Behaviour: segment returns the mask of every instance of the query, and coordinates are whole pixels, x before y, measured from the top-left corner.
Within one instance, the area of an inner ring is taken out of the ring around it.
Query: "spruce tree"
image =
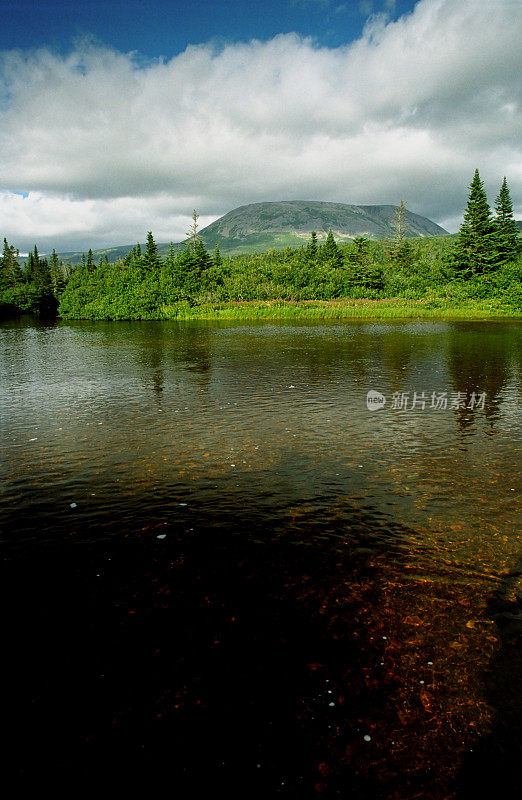
[[[316,231],[311,231],[311,239],[307,246],[307,255],[310,261],[315,262],[317,261],[318,252],[317,235]]]
[[[411,243],[405,238],[400,246],[395,248],[392,253],[392,259],[401,268],[406,270],[412,267],[414,262],[414,252]]]
[[[331,229],[330,227],[325,244],[322,249],[322,254],[326,263],[335,268],[342,267],[344,262],[342,254],[338,247],[337,243],[336,243]]]
[[[406,235],[407,211],[407,207],[402,199],[399,206],[395,210],[392,225],[396,231],[394,239],[395,245],[395,251],[399,251],[402,246]]]
[[[349,255],[349,262],[355,267],[357,272],[364,275],[368,269],[370,264],[369,241],[363,236],[359,237],[355,237],[353,241],[353,248]]]
[[[165,260],[162,272],[163,285],[168,285],[172,291],[176,292],[181,290],[185,277],[185,266],[180,260],[180,251],[177,251],[173,242],[171,240],[168,254]]]
[[[156,244],[151,231],[148,231],[147,236],[145,252],[143,256],[143,265],[146,270],[152,271],[156,269],[160,266],[160,261]]]
[[[495,203],[494,236],[497,259],[499,263],[505,263],[516,259],[522,250],[522,247],[513,213],[512,203],[509,190],[505,176],[504,176],[501,188]]]
[[[198,223],[199,215],[194,208],[192,218],[192,223],[189,228],[189,230],[186,234],[190,241],[189,246],[194,253],[197,243],[199,239],[198,230]]]
[[[219,268],[222,266],[223,260],[220,251],[219,244],[216,240],[214,251],[213,261],[215,267]]]
[[[495,247],[495,231],[491,216],[491,212],[479,173],[477,168],[469,188],[468,202],[454,251],[455,266],[465,275],[488,273],[495,265],[496,258]]]
[[[176,258],[176,252],[174,247],[174,243],[170,240],[169,251],[166,262],[168,266],[171,267],[174,265]]]
[[[212,260],[204,245],[202,240],[198,237],[194,251],[194,264],[196,269],[200,275],[212,265]]]
[[[33,252],[29,252],[26,264],[26,280],[28,284],[33,283],[34,279],[34,273],[35,261]]]
[[[413,264],[414,259],[413,250],[410,243],[406,237],[407,215],[407,208],[405,203],[401,200],[399,205],[395,210],[392,225],[395,229],[394,244],[391,254],[392,261],[400,267],[404,269],[410,268]]]
[[[29,256],[29,279],[36,287],[45,292],[52,292],[52,283],[48,260],[40,258],[36,243],[33,252]]]
[[[367,264],[369,257],[369,242],[367,238],[363,236],[355,237],[353,241],[353,253],[352,260],[357,264],[362,266]]]
[[[59,261],[55,249],[53,249],[49,264],[49,268],[53,289],[55,295],[59,295],[65,290],[65,277],[63,269],[63,263]]]
[[[9,245],[5,236],[2,255],[0,266],[0,290],[23,283],[24,278],[19,263],[16,258],[14,246]]]
[[[88,271],[91,272],[95,270],[96,269],[96,265],[95,265],[93,256],[93,252],[91,248],[89,248],[86,265]]]

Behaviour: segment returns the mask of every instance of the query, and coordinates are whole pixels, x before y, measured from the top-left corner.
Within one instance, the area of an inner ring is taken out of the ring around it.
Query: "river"
[[[521,478],[522,326],[521,321],[288,324],[41,322],[23,318],[0,324],[2,617],[9,746],[5,764],[19,784],[78,786],[108,778],[123,783],[170,781],[175,797],[206,796],[223,788],[230,797],[474,798],[520,777],[522,737],[522,585]],[[369,408],[368,392],[379,393]]]

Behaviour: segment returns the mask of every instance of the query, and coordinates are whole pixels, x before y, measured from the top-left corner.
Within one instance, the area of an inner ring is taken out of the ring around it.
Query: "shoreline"
[[[110,320],[115,321],[176,320],[180,321],[205,320],[220,320],[327,319],[333,320],[380,319],[457,319],[468,320],[522,318],[522,309],[517,309],[514,305],[497,300],[471,301],[467,303],[458,303],[445,299],[417,300],[392,299],[347,299],[294,301],[282,300],[217,302],[191,306],[185,302],[166,305],[147,313],[140,312],[130,315],[121,315],[108,313],[99,316],[95,313],[80,316],[66,315],[60,318],[66,320]]]

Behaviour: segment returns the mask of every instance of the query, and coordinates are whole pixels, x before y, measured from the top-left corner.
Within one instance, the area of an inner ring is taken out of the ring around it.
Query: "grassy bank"
[[[348,299],[301,301],[272,300],[264,301],[243,301],[208,303],[192,306],[185,302],[173,303],[131,318],[145,320],[228,320],[232,321],[267,320],[308,320],[407,319],[471,319],[522,318],[522,309],[500,300],[469,301],[456,304],[448,299],[414,300],[405,300],[401,298],[385,299]]]

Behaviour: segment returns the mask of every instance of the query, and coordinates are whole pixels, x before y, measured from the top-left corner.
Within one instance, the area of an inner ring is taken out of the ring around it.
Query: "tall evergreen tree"
[[[399,206],[395,207],[394,216],[391,224],[395,229],[396,233],[394,238],[395,248],[399,250],[404,241],[406,233],[407,213],[407,207],[403,200],[401,200]]]
[[[468,201],[463,222],[455,246],[454,253],[455,265],[465,275],[486,273],[493,269],[496,261],[495,244],[495,231],[491,216],[491,212],[479,173],[477,168],[469,188]]]
[[[161,273],[163,284],[168,284],[175,291],[181,291],[184,284],[186,269],[190,268],[181,260],[181,255],[189,251],[185,250],[177,251],[171,240],[168,254],[163,266]]]
[[[148,231],[147,236],[145,252],[142,259],[144,268],[149,271],[152,271],[156,269],[160,266],[160,260],[157,247],[151,231]]]
[[[353,248],[350,254],[350,261],[353,265],[362,270],[366,269],[369,264],[369,260],[370,256],[369,251],[369,241],[363,236],[359,237],[355,237],[353,241]]]
[[[325,262],[334,268],[342,267],[344,262],[342,254],[334,238],[331,228],[330,227],[326,241],[322,249],[322,255]]]
[[[194,252],[196,248],[197,243],[199,239],[198,228],[199,227],[198,223],[199,215],[194,208],[192,218],[192,222],[186,235],[189,239],[189,245],[190,249]]]
[[[122,262],[124,266],[131,266],[136,263],[137,258],[136,253],[136,247],[134,246],[124,257]]]
[[[399,205],[395,210],[392,225],[395,229],[394,243],[391,255],[392,260],[399,266],[403,268],[410,268],[413,264],[413,251],[410,243],[406,237],[407,215],[407,207],[402,199]]]
[[[86,264],[87,269],[90,273],[96,269],[96,264],[95,266],[92,248],[89,248]]]
[[[219,244],[216,240],[214,251],[214,255],[213,258],[214,266],[218,268],[222,266],[223,260],[220,251]]]
[[[0,266],[0,289],[4,289],[22,283],[24,279],[19,263],[17,259],[14,246],[9,245],[6,238],[4,237],[3,251]]]
[[[171,240],[169,247],[169,252],[166,261],[168,266],[172,267],[175,262],[176,258],[176,252],[174,246],[174,244]]]
[[[33,250],[29,255],[27,267],[27,280],[39,289],[45,292],[52,292],[52,284],[51,275],[48,262],[45,258],[40,257],[36,243]]]
[[[313,262],[317,261],[318,254],[318,250],[317,235],[316,231],[311,231],[311,237],[310,241],[307,246],[307,255],[309,260]]]
[[[34,279],[34,274],[35,260],[34,251],[28,253],[28,256],[26,264],[26,277],[27,283],[32,283]]]
[[[199,272],[201,274],[207,269],[212,266],[212,260],[204,245],[202,240],[198,238],[195,248],[194,253],[194,261],[195,267]]]
[[[59,295],[65,290],[65,276],[63,268],[63,263],[59,261],[55,249],[53,249],[51,257],[50,256],[49,267],[50,275],[54,293],[55,295]]]
[[[513,208],[509,190],[505,175],[501,187],[499,194],[496,199],[495,206],[494,228],[495,234],[494,238],[498,262],[502,263],[517,259],[522,249],[522,247],[513,213]]]

